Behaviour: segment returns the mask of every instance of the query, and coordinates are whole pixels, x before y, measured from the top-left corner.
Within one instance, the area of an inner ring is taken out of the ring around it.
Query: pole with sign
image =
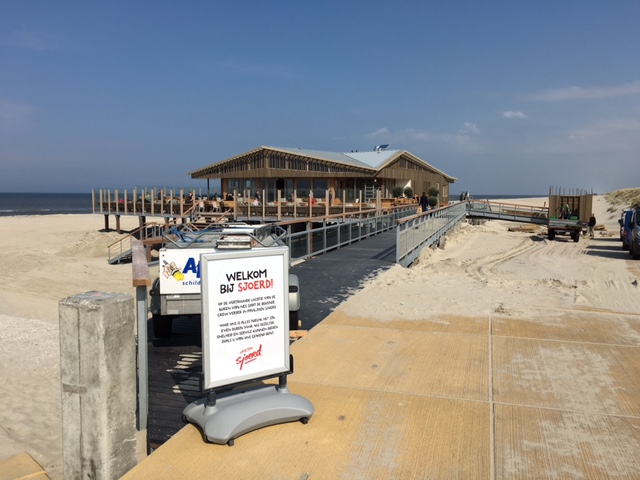
[[[207,396],[187,406],[183,412],[185,419],[201,427],[206,440],[215,443],[232,445],[234,439],[250,431],[266,426],[293,421],[307,423],[314,411],[313,406],[306,398],[289,393],[286,383],[287,375],[293,372],[293,361],[289,351],[289,276],[288,247],[281,247],[220,251],[200,255],[201,277],[203,355],[203,390]],[[279,385],[259,383],[259,380],[279,377]]]

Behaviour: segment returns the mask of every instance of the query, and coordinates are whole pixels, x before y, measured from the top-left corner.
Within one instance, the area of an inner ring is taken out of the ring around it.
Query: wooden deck
[[[394,208],[416,208],[417,204],[411,199],[403,199],[381,198],[374,202],[367,202],[358,200],[334,199],[330,206],[326,201],[318,200],[309,204],[308,199],[295,198],[291,201],[282,200],[263,203],[243,201],[240,197],[230,201],[222,200],[214,200],[181,194],[179,195],[147,194],[137,195],[138,191],[128,195],[126,191],[122,193],[116,191],[93,192],[93,212],[107,216],[114,215],[118,219],[121,215],[144,217],[160,217],[177,220],[194,221],[205,216],[213,221],[224,216],[225,220],[252,221],[281,221],[293,218],[348,217],[380,211],[387,212]]]

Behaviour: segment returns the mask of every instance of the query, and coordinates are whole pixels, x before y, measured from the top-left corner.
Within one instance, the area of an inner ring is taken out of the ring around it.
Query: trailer
[[[172,331],[173,320],[180,316],[200,316],[202,308],[200,268],[200,256],[232,249],[246,249],[267,248],[284,245],[283,240],[286,232],[280,227],[268,224],[253,225],[241,222],[213,225],[204,230],[192,232],[177,228],[172,229],[164,234],[164,247],[159,250],[159,276],[154,280],[150,293],[150,306],[154,336],[161,338],[170,338]],[[289,322],[290,330],[297,330],[299,326],[300,291],[298,277],[289,273]]]
[[[554,240],[557,234],[568,235],[575,242],[579,242],[580,236],[583,232],[584,228],[582,222],[577,220],[565,219],[550,219],[547,226],[548,230],[548,240]]]
[[[574,242],[578,242],[582,233],[586,233],[586,228],[592,209],[592,204],[593,194],[567,195],[555,195],[549,194],[549,217],[547,225],[548,232],[547,236],[549,240],[554,240],[557,235],[568,235]]]

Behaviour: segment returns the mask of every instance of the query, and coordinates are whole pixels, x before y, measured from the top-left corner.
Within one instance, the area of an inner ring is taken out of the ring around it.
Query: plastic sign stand
[[[183,413],[186,420],[201,427],[205,440],[211,443],[233,445],[234,439],[248,432],[264,427],[287,422],[300,421],[305,425],[314,412],[314,407],[306,398],[290,393],[286,386],[268,385],[261,385],[255,387],[221,394],[211,403],[209,398],[204,398],[192,403],[186,407]]]
[[[213,443],[233,445],[235,437],[266,426],[293,421],[307,422],[314,412],[313,406],[306,398],[289,393],[286,382],[287,375],[292,372],[292,361],[289,351],[288,248],[284,246],[265,249],[243,250],[227,250],[202,254],[200,259],[202,306],[203,362],[203,390],[208,396],[187,406],[183,412],[184,419],[199,426],[206,440]],[[279,384],[260,384],[256,386],[256,381],[279,377]]]

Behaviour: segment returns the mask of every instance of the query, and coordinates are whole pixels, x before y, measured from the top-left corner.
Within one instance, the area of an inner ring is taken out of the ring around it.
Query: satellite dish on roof
[[[379,152],[384,150],[390,145],[388,144],[382,144],[384,145],[379,145],[375,146],[374,151]]]

